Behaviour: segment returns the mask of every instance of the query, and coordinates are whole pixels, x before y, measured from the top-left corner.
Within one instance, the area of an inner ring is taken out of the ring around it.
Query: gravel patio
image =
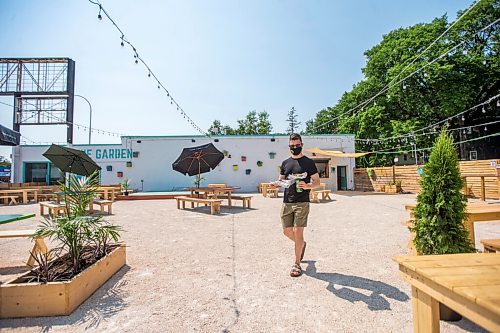
[[[201,207],[193,210],[177,210],[175,200],[116,201],[108,221],[125,227],[123,238],[127,245],[127,265],[121,270],[70,316],[0,320],[0,327],[3,332],[293,332],[412,332],[411,297],[410,286],[399,278],[398,267],[391,257],[408,253],[406,246],[410,232],[400,223],[408,217],[402,204],[415,201],[415,195],[392,195],[356,192],[335,192],[330,202],[312,203],[309,224],[305,234],[308,244],[303,265],[306,274],[296,279],[288,276],[292,263],[293,245],[282,235],[279,214],[282,198],[266,198],[254,193],[251,209],[223,206],[220,215],[209,215],[209,208]],[[24,265],[31,245],[27,239],[0,239],[0,281],[4,282],[27,269]],[[39,220],[37,204],[0,206],[0,214],[37,213],[35,218],[0,225],[0,230],[25,229],[35,228]],[[484,332],[466,319],[456,323],[441,323],[441,332]],[[500,221],[476,225],[476,238],[500,238]]]

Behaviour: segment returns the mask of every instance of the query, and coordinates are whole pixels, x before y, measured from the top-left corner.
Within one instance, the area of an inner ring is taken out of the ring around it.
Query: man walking
[[[294,277],[298,277],[302,275],[302,270],[300,263],[304,255],[306,244],[303,235],[304,229],[307,225],[307,221],[309,212],[309,196],[310,190],[320,186],[320,178],[314,161],[302,154],[303,143],[300,134],[292,133],[289,139],[289,148],[292,156],[282,162],[279,180],[292,179],[300,174],[307,173],[306,177],[298,180],[289,187],[285,189],[283,205],[281,211],[281,218],[284,235],[294,242],[295,248],[295,261],[290,272],[290,276]]]

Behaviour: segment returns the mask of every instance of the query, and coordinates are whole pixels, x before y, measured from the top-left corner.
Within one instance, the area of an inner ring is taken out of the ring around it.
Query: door
[[[338,166],[337,169],[337,178],[338,190],[347,190],[347,166]]]

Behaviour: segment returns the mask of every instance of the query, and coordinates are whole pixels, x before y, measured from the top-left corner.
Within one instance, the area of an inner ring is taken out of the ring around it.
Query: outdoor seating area
[[[2,7],[5,54],[0,61],[0,333],[92,332],[311,333],[500,333],[500,83],[499,76],[500,0],[420,1],[320,1],[315,3],[274,1],[150,1],[81,1],[6,1]]]
[[[226,198],[210,199],[187,197],[178,201],[188,208],[200,204],[199,214],[178,209],[173,200],[118,201],[113,203],[113,214],[107,217],[111,223],[120,223],[126,231],[123,236],[127,246],[127,265],[68,317],[45,317],[34,319],[2,319],[2,327],[21,327],[31,332],[61,319],[60,329],[81,331],[100,316],[105,317],[95,326],[99,330],[106,331],[133,321],[138,325],[151,325],[149,317],[158,311],[168,314],[182,311],[183,316],[157,316],[156,325],[181,331],[191,329],[217,331],[229,326],[238,318],[231,331],[250,331],[271,329],[266,323],[281,322],[284,330],[327,331],[333,327],[348,332],[353,326],[358,331],[369,331],[374,327],[381,331],[408,332],[414,327],[412,303],[412,286],[399,278],[398,267],[391,258],[409,253],[406,244],[410,233],[406,227],[393,222],[408,216],[403,204],[416,200],[414,195],[372,195],[359,192],[330,192],[332,200],[311,207],[312,213],[306,233],[308,246],[302,265],[305,272],[300,284],[291,284],[286,272],[290,264],[282,259],[291,254],[290,241],[281,236],[282,229],[279,219],[281,200],[271,200],[255,193],[242,195],[251,197],[252,209],[228,208]],[[0,225],[0,250],[2,257],[0,282],[4,282],[29,269],[26,265],[30,252],[37,243],[29,239],[40,220],[38,202],[25,205],[1,207],[5,213],[34,212],[35,217]],[[484,311],[457,322],[440,322],[441,332],[486,332],[474,323],[483,324]],[[500,238],[500,220],[475,225],[477,239],[491,240]],[[440,268],[427,268],[445,281],[452,278],[444,274],[449,264],[434,263]],[[210,214],[211,207],[204,200],[219,201],[220,214]],[[44,239],[38,250],[46,251],[54,247],[51,241]],[[256,255],[266,259],[248,266],[248,260]],[[484,308],[490,313],[495,310],[477,300],[477,309]],[[307,324],[291,319],[296,316],[308,316]],[[424,290],[437,299],[442,299],[422,285],[418,285],[419,290]],[[199,317],[207,309],[206,302],[212,303],[208,317]],[[485,262],[484,270],[493,272],[492,263]],[[366,233],[367,224],[376,229],[378,233]],[[476,284],[493,277],[487,272]],[[472,269],[476,277],[481,274],[478,267]],[[289,288],[290,293],[277,292],[283,288]],[[451,293],[445,297],[466,297]],[[488,201],[482,205],[495,205],[499,203]],[[287,311],[276,311],[276,304],[284,304],[277,307]],[[310,306],[312,300],[321,307]],[[346,247],[342,244],[364,244]],[[232,192],[233,199],[241,195]],[[234,306],[241,315],[236,317]],[[344,313],[357,313],[346,317]],[[207,261],[215,264],[204,266]]]

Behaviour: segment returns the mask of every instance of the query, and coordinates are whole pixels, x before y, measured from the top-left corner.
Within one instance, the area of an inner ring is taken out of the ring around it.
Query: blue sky
[[[205,131],[215,118],[232,127],[250,111],[268,111],[276,133],[285,131],[287,111],[294,106],[303,125],[321,109],[335,104],[342,94],[362,79],[361,69],[365,63],[363,52],[380,42],[383,35],[396,28],[414,25],[447,14],[450,21],[455,20],[457,11],[468,8],[474,1],[450,0],[399,1],[395,0],[335,1],[292,1],[276,0],[232,1],[183,1],[163,0],[152,1],[102,0],[103,6],[136,46],[140,54],[187,113]],[[10,1],[0,0],[0,57],[69,57],[76,61],[76,93],[89,98],[93,108],[92,128],[132,135],[183,135],[198,134],[170,104],[166,95],[158,90],[142,65],[135,65],[132,50],[120,47],[120,35],[107,19],[97,20],[98,8],[85,0]],[[64,142],[65,128],[53,126],[40,128],[23,126],[20,133],[36,142]],[[76,98],[75,123],[88,126],[90,109],[83,99]],[[0,104],[0,124],[12,128],[12,108]],[[118,143],[120,138],[92,133],[92,143]],[[88,132],[75,128],[75,144],[88,142]],[[12,104],[12,98],[0,97],[0,101]],[[0,155],[10,154],[10,149],[2,147]]]

